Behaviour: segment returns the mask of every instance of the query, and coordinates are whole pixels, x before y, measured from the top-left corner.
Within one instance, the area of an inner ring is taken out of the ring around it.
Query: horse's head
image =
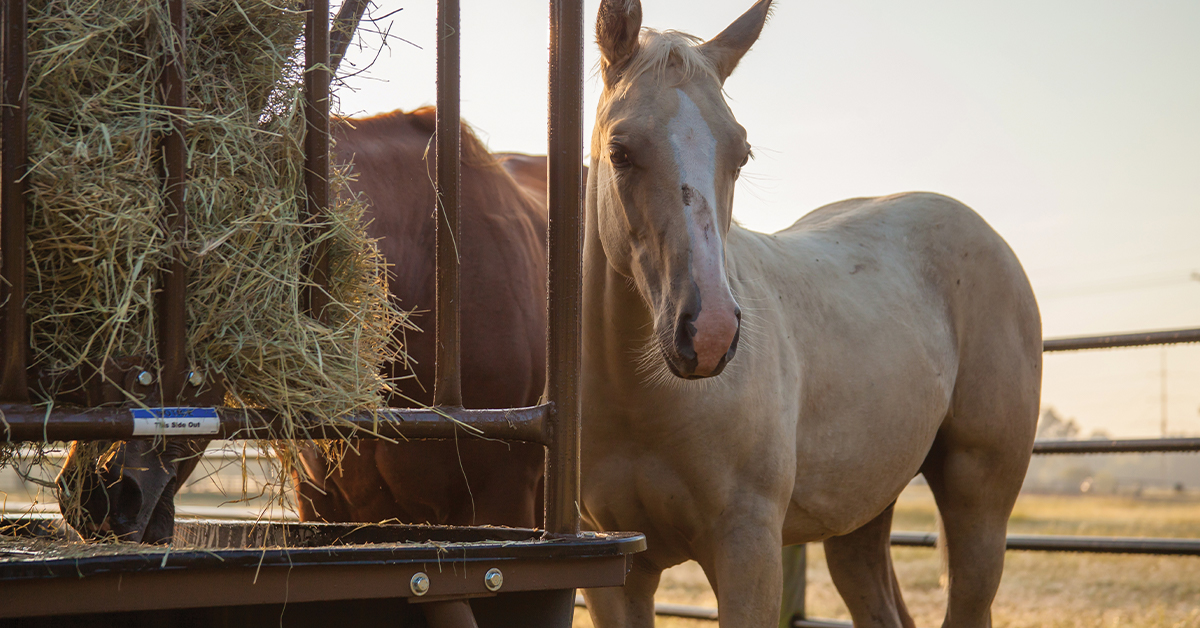
[[[741,324],[741,311],[730,289],[725,269],[725,240],[731,224],[735,181],[751,153],[744,129],[738,124],[722,95],[722,85],[760,33],[769,12],[770,0],[762,0],[708,43],[678,32],[642,30],[639,0],[603,0],[596,25],[604,85],[591,146],[597,226],[605,254],[616,271],[632,279],[652,313],[655,339],[670,370],[679,377],[693,379],[718,375],[736,352]]]
[[[169,439],[165,443],[140,440],[114,443],[109,441],[73,444],[57,480],[59,502],[65,520],[84,538],[112,536],[131,542],[160,543],[169,541],[173,534],[175,494],[196,466],[209,440],[199,439]]]

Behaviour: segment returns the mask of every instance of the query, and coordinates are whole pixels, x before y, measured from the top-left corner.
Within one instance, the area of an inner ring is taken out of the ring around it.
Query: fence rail
[[[1200,342],[1200,328],[1154,331],[1093,336],[1069,337],[1046,339],[1043,344],[1043,352],[1053,352],[1132,347]]]
[[[1200,556],[1200,539],[1139,538],[1135,537],[1094,537],[1047,535],[1008,535],[1005,549],[1016,551],[1048,551],[1063,552]],[[1045,440],[1034,443],[1033,454],[1099,454],[1200,452],[1200,438],[1153,438],[1137,439]],[[1043,352],[1056,352],[1191,343],[1200,342],[1200,328],[1046,339],[1043,343]],[[656,603],[655,614],[705,620],[718,620],[718,613],[716,608]],[[894,546],[932,547],[936,545],[937,533],[901,532],[892,533],[891,542]],[[800,611],[792,619],[791,628],[852,628],[852,623],[806,617],[801,604]],[[579,597],[576,604],[582,606],[584,601]]]

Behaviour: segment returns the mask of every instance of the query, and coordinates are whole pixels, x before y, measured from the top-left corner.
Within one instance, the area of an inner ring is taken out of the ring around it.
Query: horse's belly
[[[806,542],[848,533],[870,521],[891,503],[918,472],[948,411],[950,392],[949,383],[938,378],[910,378],[903,387],[903,394],[881,395],[873,399],[860,400],[860,405],[798,423],[796,477],[785,521],[784,535],[788,542]]]

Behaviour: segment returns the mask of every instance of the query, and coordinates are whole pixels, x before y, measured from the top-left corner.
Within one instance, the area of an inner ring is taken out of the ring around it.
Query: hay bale
[[[347,193],[345,169],[332,174],[333,208],[320,222],[305,222],[303,174],[302,3],[295,0],[189,0],[186,54],[188,175],[186,201],[189,230],[180,243],[188,258],[187,357],[190,367],[210,378],[223,377],[228,405],[266,408],[293,419],[306,415],[328,423],[350,413],[379,406],[389,384],[380,377],[382,363],[399,356],[391,333],[405,318],[388,300],[384,261],[361,225],[365,203]],[[155,360],[155,295],[160,289],[159,276],[179,235],[166,232],[162,221],[166,202],[157,161],[158,140],[170,127],[158,86],[161,52],[172,44],[164,3],[121,0],[32,0],[29,5],[29,230],[28,305],[35,365],[49,373],[65,373],[132,356]],[[332,281],[327,325],[316,321],[303,310],[304,268],[319,240],[328,241]],[[37,393],[41,403],[52,403],[70,392],[64,379]],[[278,437],[296,436],[291,421]]]

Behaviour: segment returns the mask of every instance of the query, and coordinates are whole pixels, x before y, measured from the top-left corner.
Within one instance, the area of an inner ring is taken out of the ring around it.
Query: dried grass
[[[319,220],[305,220],[303,166],[304,121],[299,46],[305,19],[298,0],[192,0],[187,3],[188,38],[186,47],[188,179],[185,204],[189,227],[185,235],[167,232],[163,222],[166,199],[159,169],[158,144],[171,122],[158,90],[161,54],[174,46],[163,2],[117,0],[31,0],[29,8],[29,263],[27,281],[34,364],[49,375],[94,369],[113,359],[133,357],[152,364],[157,354],[155,304],[162,271],[174,246],[185,252],[188,269],[187,361],[208,380],[223,379],[228,405],[269,409],[286,418],[279,439],[303,435],[298,418],[324,423],[379,406],[389,384],[380,376],[382,363],[399,357],[391,335],[406,319],[388,300],[384,261],[361,225],[365,203],[346,192],[347,169],[336,170],[331,178],[332,209]],[[327,242],[332,276],[326,324],[303,311],[304,268],[319,242]],[[79,381],[59,378],[38,393],[40,403],[54,403]],[[280,480],[296,450],[292,441],[273,441],[285,458]]]

